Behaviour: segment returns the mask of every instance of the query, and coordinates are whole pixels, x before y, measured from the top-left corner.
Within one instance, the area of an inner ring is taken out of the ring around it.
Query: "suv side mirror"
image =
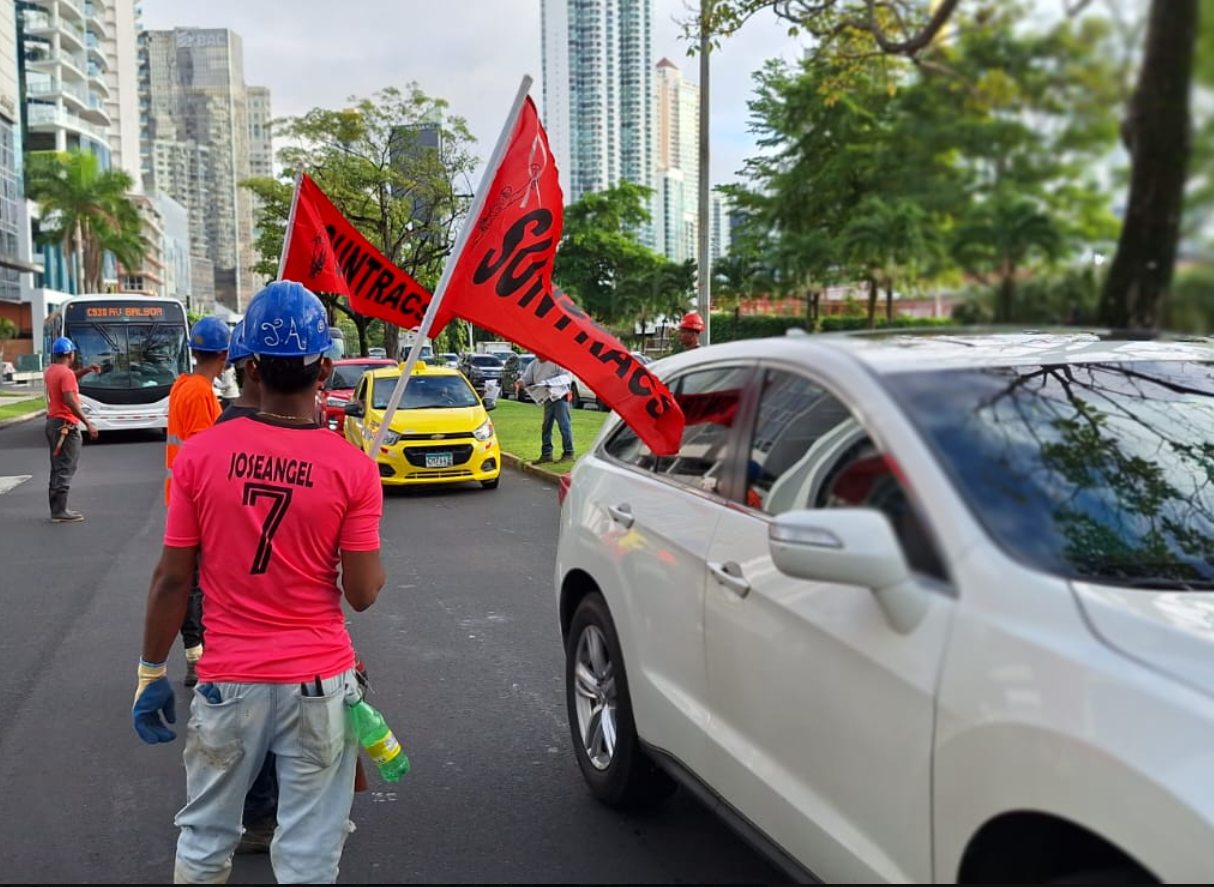
[[[354,401],[346,404],[343,409],[344,414],[347,416],[358,418],[364,417],[365,413],[364,407],[361,402]]]
[[[889,520],[882,512],[868,508],[800,510],[779,514],[769,527],[769,550],[774,564],[781,572],[794,578],[860,586],[879,591],[899,584],[910,578],[911,572]]]
[[[885,513],[869,508],[791,511],[777,516],[769,528],[769,552],[779,572],[795,578],[863,587],[871,590],[891,627],[900,633],[908,633],[920,624],[940,596],[912,581],[912,572],[893,527]]]

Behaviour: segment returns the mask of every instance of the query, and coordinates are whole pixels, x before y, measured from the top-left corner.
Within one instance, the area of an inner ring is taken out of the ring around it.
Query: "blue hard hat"
[[[230,343],[228,351],[228,365],[233,365],[237,362],[243,360],[252,356],[252,353],[245,344],[243,340],[244,326],[244,321],[242,320],[236,324],[231,333]]]
[[[69,338],[61,336],[54,341],[52,345],[52,353],[57,355],[64,354],[73,353],[77,350],[75,345]]]
[[[228,350],[229,346],[230,332],[228,326],[217,317],[209,316],[201,319],[195,323],[190,332],[190,348],[195,351],[213,353],[218,353]]]
[[[320,356],[332,346],[327,313],[320,299],[300,283],[293,281],[277,281],[271,283],[250,301],[245,315],[244,344],[252,354],[259,356],[296,357]]]

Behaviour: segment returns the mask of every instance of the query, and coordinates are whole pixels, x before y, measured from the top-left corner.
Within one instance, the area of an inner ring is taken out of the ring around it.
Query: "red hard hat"
[[[678,329],[692,331],[698,333],[704,331],[704,323],[700,315],[696,312],[690,312],[685,314],[680,323]]]

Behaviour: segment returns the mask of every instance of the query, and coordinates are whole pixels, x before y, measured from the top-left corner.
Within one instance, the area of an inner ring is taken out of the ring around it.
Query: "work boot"
[[[246,824],[235,851],[236,854],[249,854],[268,853],[275,833],[277,823],[274,816],[251,824]]]
[[[546,454],[539,457],[539,458],[531,462],[532,465],[537,465],[555,462],[551,454]]]
[[[49,497],[51,512],[51,521],[56,523],[67,522],[79,522],[84,520],[83,514],[71,511],[67,507],[67,493],[49,493]]]
[[[567,463],[574,462],[576,458],[575,454],[571,452],[567,452],[562,454],[560,458],[556,461],[559,463]]]

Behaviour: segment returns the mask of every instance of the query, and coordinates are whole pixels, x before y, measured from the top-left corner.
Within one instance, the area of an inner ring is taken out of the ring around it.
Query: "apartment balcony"
[[[48,132],[53,133],[60,129],[71,129],[103,143],[108,140],[106,128],[94,125],[68,110],[54,105],[43,105],[30,103],[27,107],[27,122],[31,132]]]
[[[86,107],[80,112],[80,116],[88,121],[107,128],[111,125],[112,119],[106,107],[105,99],[96,93],[89,93]]]
[[[109,36],[109,29],[99,11],[95,16],[89,10],[93,7],[89,3],[86,7],[87,24],[86,26],[88,33],[96,35],[99,40],[106,40]]]
[[[82,4],[76,0],[44,0],[34,0],[36,5],[51,6],[57,5],[61,16],[73,18],[77,20],[82,20],[84,16]]]
[[[62,98],[65,104],[78,113],[89,108],[90,102],[90,94],[82,83],[66,82],[58,78],[49,78],[41,80],[31,79],[27,81],[26,88],[27,95],[32,98],[47,100]]]
[[[78,22],[74,22],[42,12],[27,12],[23,15],[23,27],[26,34],[49,42],[57,34],[62,47],[70,52],[82,52],[86,47],[83,25]]]
[[[84,80],[88,64],[83,54],[61,51],[48,50],[28,55],[25,61],[27,69],[34,71],[48,71],[57,70],[61,77],[77,80]]]
[[[87,66],[89,87],[104,97],[109,98],[111,94],[110,90],[105,78],[105,67],[90,62]]]
[[[94,32],[90,31],[85,33],[85,41],[87,45],[89,64],[97,64],[104,70],[107,66],[107,61],[102,42]]]

